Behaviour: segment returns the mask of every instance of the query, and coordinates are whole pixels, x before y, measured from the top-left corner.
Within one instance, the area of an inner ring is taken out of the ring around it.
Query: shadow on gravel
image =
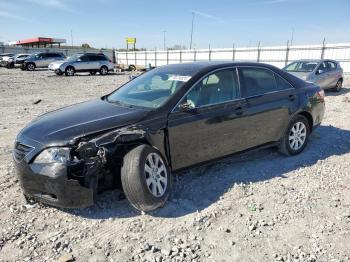
[[[151,212],[151,215],[157,217],[180,217],[186,215],[205,209],[214,203],[236,183],[251,183],[270,180],[275,177],[286,177],[286,173],[296,170],[302,167],[311,166],[321,160],[327,159],[332,156],[342,155],[350,152],[350,131],[341,129],[331,126],[321,126],[314,131],[310,137],[309,143],[304,152],[299,155],[290,157],[282,156],[274,149],[267,149],[263,150],[230,157],[212,164],[207,165],[189,170],[178,175],[174,184],[172,197],[163,208]],[[117,197],[120,192],[116,191],[105,192],[98,196],[97,203],[93,207],[85,209],[64,210],[75,215],[93,219],[98,219],[132,217],[136,216],[140,213],[136,211],[129,205],[128,200],[121,200]]]
[[[348,93],[350,93],[350,86],[346,86],[348,87],[343,87],[340,92],[336,92],[331,90],[325,90],[326,96],[326,97],[329,96],[339,96],[344,95]]]
[[[96,75],[91,75],[88,73],[77,73],[73,76],[70,76],[70,78],[79,77],[88,77],[86,76],[95,77],[105,77],[104,75],[100,75],[99,73],[94,74]],[[117,75],[128,75],[130,74],[126,74],[122,72],[111,72],[106,76]],[[67,77],[63,74],[64,75],[58,75],[54,73],[51,75],[46,76],[49,77],[56,77],[60,78],[63,77]]]

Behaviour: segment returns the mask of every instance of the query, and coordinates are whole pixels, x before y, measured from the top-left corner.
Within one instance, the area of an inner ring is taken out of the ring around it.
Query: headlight
[[[50,148],[46,149],[43,151],[35,158],[34,163],[46,164],[53,163],[65,163],[69,161],[71,159],[70,154],[70,148],[58,147],[56,148]]]

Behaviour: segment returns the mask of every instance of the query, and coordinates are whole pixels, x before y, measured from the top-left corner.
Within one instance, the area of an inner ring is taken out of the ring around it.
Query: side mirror
[[[323,74],[323,70],[321,69],[317,69],[316,74],[317,75],[321,74],[322,72]]]
[[[195,108],[193,104],[194,103],[185,102],[179,105],[179,110],[182,112],[191,111],[195,110]]]

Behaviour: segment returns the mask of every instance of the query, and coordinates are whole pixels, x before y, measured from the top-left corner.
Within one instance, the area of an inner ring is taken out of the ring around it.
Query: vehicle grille
[[[27,154],[31,152],[34,148],[20,143],[16,142],[13,152],[14,159],[18,162],[22,161]]]

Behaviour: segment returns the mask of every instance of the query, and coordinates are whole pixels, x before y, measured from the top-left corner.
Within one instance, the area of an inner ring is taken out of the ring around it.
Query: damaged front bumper
[[[16,170],[24,195],[44,203],[58,207],[71,208],[86,207],[94,204],[94,193],[95,188],[93,186],[89,187],[82,185],[81,181],[69,177],[69,171],[71,167],[67,165],[58,163],[47,165],[33,163],[28,165],[24,160],[20,162],[15,164]]]

